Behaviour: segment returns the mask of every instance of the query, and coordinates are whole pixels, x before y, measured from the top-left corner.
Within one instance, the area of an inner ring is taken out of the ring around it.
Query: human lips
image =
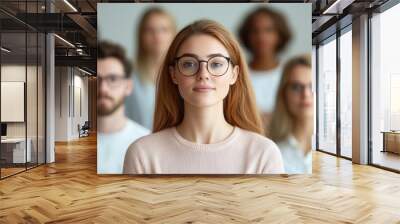
[[[98,100],[98,101],[113,100],[113,98],[107,95],[99,95],[97,96]]]
[[[197,85],[199,86],[195,86],[193,89],[193,91],[200,92],[207,92],[215,90],[215,88],[211,86],[207,85]]]
[[[310,102],[304,102],[300,104],[302,105],[300,106],[305,107],[311,107],[313,104]]]

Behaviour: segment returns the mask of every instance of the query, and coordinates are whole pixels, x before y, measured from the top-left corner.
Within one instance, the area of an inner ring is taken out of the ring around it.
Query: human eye
[[[120,77],[116,75],[111,75],[107,77],[107,81],[111,84],[114,84],[120,81],[121,77]]]
[[[186,61],[182,62],[182,64],[183,68],[191,68],[195,67],[195,62],[193,61]]]
[[[303,85],[302,85],[298,83],[294,83],[293,85],[292,83],[292,90],[297,92],[301,92],[303,88]]]
[[[227,63],[226,59],[221,57],[218,57],[211,59],[209,63],[209,67],[212,69],[218,69],[225,68]]]
[[[110,82],[114,82],[117,81],[118,78],[115,76],[110,76],[108,77]]]
[[[211,65],[212,68],[219,68],[223,66],[223,64],[219,62],[212,62]]]

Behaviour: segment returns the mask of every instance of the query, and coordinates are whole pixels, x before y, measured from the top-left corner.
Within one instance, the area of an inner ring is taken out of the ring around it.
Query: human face
[[[271,54],[275,54],[277,47],[279,43],[279,35],[277,31],[273,20],[267,15],[263,14],[259,14],[254,16],[252,24],[252,28],[249,33],[249,41],[250,49],[252,49],[253,54],[258,55]]]
[[[231,86],[236,82],[239,70],[239,67],[229,63],[229,68],[222,76],[213,76],[207,68],[207,63],[201,62],[197,73],[191,76],[186,76],[179,71],[177,64],[170,66],[170,72],[172,80],[178,87],[180,94],[184,100],[185,104],[189,104],[196,107],[207,107],[216,105],[223,102],[223,100],[227,95]],[[180,57],[184,55],[191,55],[200,60],[208,61],[208,59],[216,55],[220,55],[225,57],[229,57],[227,49],[215,38],[211,36],[203,34],[197,34],[199,35],[194,35],[185,40],[180,47],[176,56]]]
[[[97,73],[98,81],[97,102],[97,106],[98,112],[100,116],[107,116],[112,114],[119,108],[123,105],[125,97],[126,97],[131,93],[132,89],[132,81],[125,78],[124,69],[123,65],[117,58],[109,58],[101,59],[97,61]]]
[[[311,70],[310,68],[302,65],[296,65],[292,70],[285,88],[287,106],[290,114],[296,118],[301,119],[312,118],[314,110],[313,107],[313,100],[312,85]]]
[[[171,20],[168,16],[161,14],[153,14],[149,16],[144,26],[144,30],[142,38],[142,43],[146,52],[147,52],[151,55],[162,55],[167,51],[170,44],[174,37],[174,30],[173,25]]]

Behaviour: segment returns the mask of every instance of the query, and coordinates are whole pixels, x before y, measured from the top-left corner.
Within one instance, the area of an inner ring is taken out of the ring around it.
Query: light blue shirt
[[[150,82],[146,82],[141,80],[139,76],[135,74],[132,75],[133,85],[133,90],[131,95],[126,98],[125,103],[126,112],[126,116],[134,121],[152,131],[153,125],[153,119],[155,107],[155,91],[156,93],[155,85]]]
[[[259,71],[249,70],[251,80],[256,99],[256,103],[261,112],[266,113],[270,113],[274,110],[275,106],[276,97],[281,78],[282,74],[282,69],[279,65],[278,67],[270,71]]]
[[[99,132],[97,134],[97,174],[122,174],[125,154],[130,144],[140,137],[150,134],[150,131],[130,120],[128,121],[123,129],[115,133],[107,134]]]
[[[283,160],[286,173],[291,174],[312,174],[312,154],[311,149],[305,156],[302,149],[300,149],[298,141],[296,140],[294,136],[290,136],[284,141],[278,142],[277,144],[281,152]]]

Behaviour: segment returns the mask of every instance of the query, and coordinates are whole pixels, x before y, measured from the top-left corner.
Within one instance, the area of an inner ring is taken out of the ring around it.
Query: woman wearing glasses
[[[154,133],[138,140],[130,146],[125,156],[124,173],[129,174],[259,174],[266,173],[275,174],[284,172],[282,160],[279,150],[272,141],[259,134],[263,132],[258,112],[255,106],[252,89],[248,79],[246,64],[238,45],[231,34],[216,22],[208,20],[200,20],[186,27],[177,34],[168,51],[160,72],[158,79],[155,116],[153,129]]]
[[[270,129],[271,137],[278,145],[281,151],[283,157],[286,173],[294,174],[305,173],[311,173],[312,169],[311,140],[313,132],[313,118],[314,114],[312,86],[311,65],[311,60],[309,55],[294,58],[287,63],[283,71],[282,79],[278,90],[276,107],[273,115]]]

